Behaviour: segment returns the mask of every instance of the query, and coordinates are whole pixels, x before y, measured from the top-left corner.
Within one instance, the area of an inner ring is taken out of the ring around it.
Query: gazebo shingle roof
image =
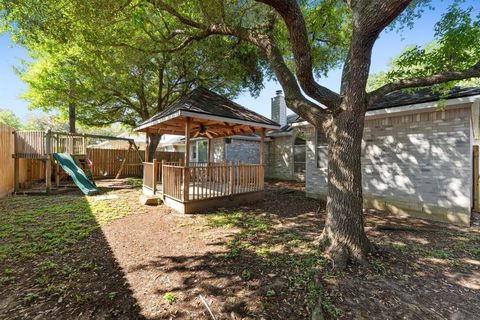
[[[230,119],[234,122],[240,121],[259,125],[263,127],[275,129],[279,128],[279,124],[261,115],[238,104],[230,100],[203,87],[199,87],[183,98],[173,104],[166,109],[143,122],[136,130],[141,130],[157,123],[161,123],[163,119],[167,119],[179,112],[188,112],[189,114],[218,117],[224,118],[226,122]]]

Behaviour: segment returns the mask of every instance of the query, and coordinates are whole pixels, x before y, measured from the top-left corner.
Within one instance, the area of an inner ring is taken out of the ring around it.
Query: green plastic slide
[[[64,171],[65,170],[69,176],[73,179],[74,183],[78,186],[85,195],[90,195],[98,192],[98,189],[92,181],[88,179],[85,173],[76,163],[72,156],[68,153],[53,153],[53,156],[58,162]]]

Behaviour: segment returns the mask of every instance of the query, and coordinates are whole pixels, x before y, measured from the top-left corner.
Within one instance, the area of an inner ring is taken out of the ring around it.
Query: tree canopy
[[[20,119],[9,109],[4,109],[0,108],[0,123],[6,124],[7,125],[15,129],[20,129],[22,128],[22,124]]]
[[[473,65],[479,61],[480,51],[480,13],[474,16],[472,7],[463,8],[456,5],[450,7],[449,11],[443,14],[440,21],[436,23],[433,41],[425,45],[413,45],[409,47],[400,55],[392,59],[389,65],[389,69],[370,76],[368,90],[372,91],[392,82],[415,77],[427,76],[433,74],[446,70],[452,71],[465,69]],[[441,91],[446,91],[455,85],[472,86],[476,86],[480,85],[480,78],[475,78],[463,79],[443,82],[435,84],[435,89]]]
[[[165,88],[165,81],[154,72],[172,62],[172,79],[181,78],[178,72],[184,65],[194,80],[192,86],[204,81],[221,93],[235,94],[244,86],[254,92],[261,87],[264,77],[274,76],[283,88],[287,105],[323,135],[328,143],[328,189],[326,210],[327,216],[320,242],[337,266],[344,266],[348,260],[363,261],[371,247],[364,229],[362,206],[361,150],[365,112],[386,94],[398,90],[444,84],[480,76],[479,17],[473,15],[473,9],[464,6],[461,1],[454,0],[435,27],[435,44],[427,48],[415,46],[396,59],[394,67],[374,90],[366,91],[374,44],[384,29],[408,27],[435,3],[428,0],[239,0],[123,0],[52,1],[26,0],[19,2],[4,2],[0,10],[6,22],[5,26],[17,40],[33,50],[66,57],[70,51],[74,56],[66,66],[74,66],[75,81],[62,82],[73,95],[81,95],[86,119],[105,119],[104,112],[129,123],[144,116],[142,104],[158,106]],[[317,80],[331,69],[343,67],[340,91],[335,92],[321,85]],[[122,98],[107,90],[112,86],[122,88]]]
[[[18,3],[3,3],[4,28],[10,32],[15,40],[28,48],[33,59],[18,70],[21,77],[28,85],[28,90],[23,96],[35,108],[40,108],[46,111],[56,109],[66,113],[69,104],[74,103],[77,109],[77,119],[84,125],[105,125],[118,122],[134,127],[169,105],[195,87],[202,85],[228,96],[234,96],[244,89],[249,89],[252,94],[257,94],[262,87],[264,74],[261,62],[253,49],[228,39],[214,39],[208,44],[200,43],[186,48],[180,53],[168,52],[152,41],[150,32],[143,27],[139,18],[145,14],[146,7],[141,1],[125,3],[102,1],[79,2],[63,1],[33,1]],[[166,26],[157,26],[167,34]],[[228,48],[229,54],[224,54]]]

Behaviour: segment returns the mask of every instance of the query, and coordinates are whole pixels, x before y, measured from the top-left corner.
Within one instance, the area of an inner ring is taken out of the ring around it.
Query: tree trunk
[[[68,106],[69,124],[69,132],[72,133],[76,133],[76,107],[74,103],[70,102]]]
[[[321,246],[334,262],[334,267],[341,269],[350,261],[363,262],[366,254],[370,251],[370,244],[364,230],[363,209],[361,159],[361,151],[364,123],[364,111],[357,107],[357,112],[342,112],[332,117],[329,121],[326,136],[328,143],[328,189],[326,211],[326,222],[321,238]]]
[[[155,157],[155,153],[162,136],[161,134],[148,133],[148,140],[146,153],[147,151],[147,154],[148,152],[146,161],[151,162],[152,162]]]

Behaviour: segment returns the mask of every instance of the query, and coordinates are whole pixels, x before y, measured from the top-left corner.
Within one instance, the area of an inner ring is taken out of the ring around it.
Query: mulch
[[[96,268],[83,270],[79,267],[74,281],[61,274],[51,274],[52,278],[68,287],[69,296],[61,299],[54,295],[38,296],[33,304],[24,300],[25,292],[39,284],[32,271],[35,267],[35,259],[14,268],[21,281],[0,284],[0,319],[211,319],[199,296],[204,297],[217,319],[299,319],[308,317],[302,307],[304,297],[284,295],[269,298],[266,293],[272,289],[289,292],[278,275],[281,270],[273,270],[259,259],[246,253],[234,259],[225,259],[228,249],[227,245],[237,231],[233,229],[214,229],[206,227],[205,215],[182,215],[164,206],[144,208],[139,205],[138,212],[103,226],[82,242],[74,245],[67,254],[49,257],[54,262],[60,264],[65,261],[78,266],[90,261]],[[478,227],[460,229],[418,219],[396,218],[377,211],[366,211],[368,235],[377,248],[376,253],[369,257],[370,266],[351,266],[344,272],[338,273],[325,269],[322,278],[325,294],[339,313],[325,311],[329,319],[334,313],[341,319],[474,319],[480,316],[480,251],[458,249],[454,255],[441,258],[430,256],[431,251],[438,256],[451,247],[454,240],[464,235],[472,239],[469,245],[480,247]],[[313,243],[321,230],[324,217],[323,203],[304,198],[304,187],[301,183],[270,181],[267,186],[265,201],[239,208],[251,212],[269,212],[283,228],[299,233]],[[382,230],[381,225],[412,226],[419,230]],[[241,272],[248,267],[256,276],[245,280]],[[170,304],[162,298],[169,292],[174,293],[176,300]],[[326,304],[323,309],[333,307]]]

